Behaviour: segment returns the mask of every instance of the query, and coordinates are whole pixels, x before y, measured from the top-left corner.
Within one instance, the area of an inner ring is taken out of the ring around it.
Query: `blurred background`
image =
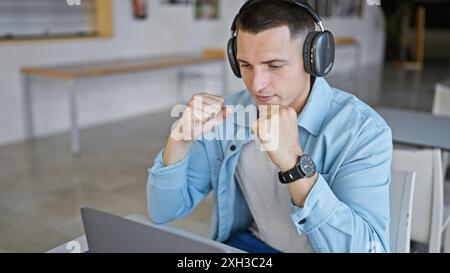
[[[224,51],[230,35],[231,23],[244,0],[0,0],[0,252],[44,252],[84,234],[79,211],[80,206],[90,206],[118,215],[140,214],[146,216],[146,173],[157,153],[164,145],[174,119],[169,113],[173,105],[185,103],[193,93],[204,91],[224,96],[245,89],[242,80],[234,77],[228,65]],[[447,171],[450,131],[450,0],[413,1],[315,0],[310,2],[318,11],[327,27],[336,37],[336,61],[332,72],[327,78],[331,85],[354,94],[381,113],[392,127],[396,148],[408,155],[394,157],[400,170],[415,172],[415,187],[408,193],[411,197],[405,204],[409,205],[406,234],[409,252],[447,251],[446,243],[450,238],[445,234],[449,213],[446,195],[449,176]],[[189,217],[171,224],[201,235],[209,236],[212,197],[210,195]],[[423,169],[414,170],[408,161],[419,162],[417,157],[427,153],[434,156],[424,160],[430,170],[423,174]],[[395,200],[402,199],[399,195],[391,197]],[[421,192],[426,192],[427,196],[417,196]],[[420,213],[416,208],[426,206]]]

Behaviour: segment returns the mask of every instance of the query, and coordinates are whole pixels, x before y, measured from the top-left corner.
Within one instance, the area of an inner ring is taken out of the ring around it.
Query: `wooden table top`
[[[130,59],[124,59],[110,60],[95,62],[89,62],[70,64],[52,66],[32,67],[25,67],[21,68],[21,72],[28,75],[52,78],[66,80],[104,76],[116,74],[142,71],[168,68],[185,65],[212,63],[213,62],[224,61],[224,56],[220,54],[204,54],[200,55],[190,54],[182,54],[178,55],[172,55],[153,57],[148,57],[148,56]]]
[[[63,80],[69,80],[105,76],[124,73],[128,73],[149,70],[154,70],[186,65],[201,64],[216,62],[225,60],[225,55],[223,51],[214,49],[204,49],[201,54],[184,54],[160,56],[146,56],[127,59],[108,60],[93,62],[87,62],[50,66],[26,67],[21,67],[21,72],[27,75],[51,78]],[[336,37],[336,45],[356,45],[356,40],[351,37]]]

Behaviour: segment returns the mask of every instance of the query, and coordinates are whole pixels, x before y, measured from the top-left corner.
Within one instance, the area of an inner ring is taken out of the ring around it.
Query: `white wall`
[[[342,18],[333,18],[328,20],[324,20],[326,27],[331,31],[332,31],[335,37],[342,36],[353,36],[360,44],[362,51],[360,63],[364,65],[377,64],[382,62],[384,58],[384,45],[385,39],[384,34],[385,22],[382,10],[378,7],[365,4],[364,6],[362,18],[352,18],[348,19]]]
[[[131,1],[114,0],[115,28],[115,38],[102,40],[38,42],[14,44],[0,44],[0,144],[22,140],[24,136],[23,125],[23,111],[20,75],[19,71],[20,67],[91,61],[104,59],[198,51],[205,47],[219,47],[224,48],[230,35],[229,30],[232,19],[244,0],[221,0],[222,8],[221,20],[211,22],[195,21],[193,17],[193,8],[184,6],[162,6],[159,0],[149,0],[149,19],[145,21],[137,21],[132,18]],[[79,90],[80,124],[85,127],[126,118],[166,108],[174,104],[176,99],[174,70],[169,69],[161,71],[140,73],[91,79],[76,82]],[[35,127],[37,135],[42,136],[66,130],[68,126],[67,105],[62,83],[36,78],[32,83],[33,91]],[[362,63],[382,63],[383,49],[383,21],[378,8],[366,6],[364,20],[335,20],[325,21],[327,27],[337,36],[357,35],[362,45]],[[243,87],[241,80],[234,78],[229,71],[229,85],[231,90],[237,90]],[[211,84],[206,88],[211,87],[220,92],[220,85]],[[205,70],[218,70],[219,66],[213,64]],[[194,84],[190,91],[197,91]]]
[[[384,58],[385,30],[385,17],[380,7],[370,5],[364,5],[363,18],[352,18],[348,19],[340,18],[325,20],[326,27],[332,31],[335,37],[344,36],[352,36],[359,42],[359,48],[351,46],[342,46],[337,48],[336,53],[336,61],[333,70],[327,78],[332,85],[336,87],[352,93],[367,103],[373,103],[379,101],[382,76],[382,69],[379,65],[383,63]]]

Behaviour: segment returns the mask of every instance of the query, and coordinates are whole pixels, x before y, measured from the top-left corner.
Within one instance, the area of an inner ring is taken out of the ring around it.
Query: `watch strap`
[[[301,170],[300,171],[299,165],[300,159],[300,155],[297,159],[297,162],[295,166],[291,169],[287,171],[283,172],[278,172],[278,177],[280,182],[284,184],[290,183],[298,180],[304,177],[305,176]]]

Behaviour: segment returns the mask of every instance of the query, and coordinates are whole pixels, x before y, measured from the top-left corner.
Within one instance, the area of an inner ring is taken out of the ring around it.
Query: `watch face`
[[[306,177],[310,177],[314,175],[316,171],[316,168],[314,163],[312,159],[308,154],[305,154],[301,156],[300,161],[300,166],[301,170],[305,175]]]

